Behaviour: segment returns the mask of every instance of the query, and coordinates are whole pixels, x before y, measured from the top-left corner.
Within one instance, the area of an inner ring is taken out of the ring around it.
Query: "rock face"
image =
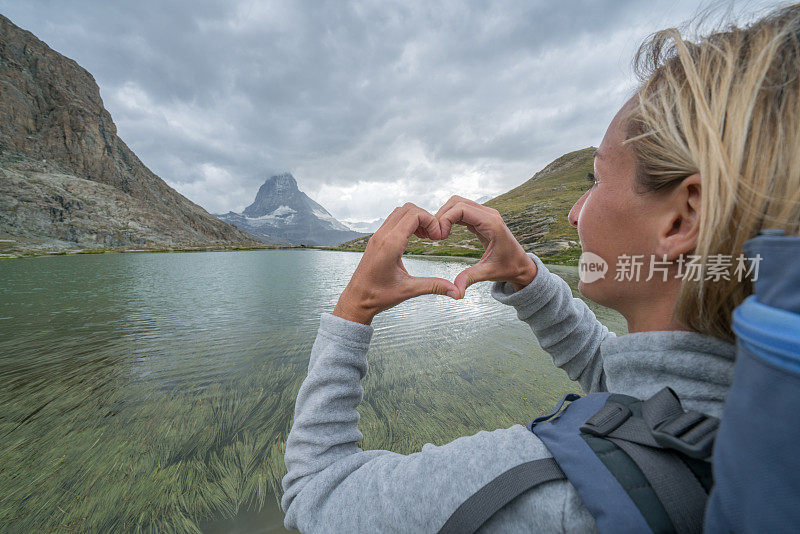
[[[0,238],[41,248],[75,248],[145,246],[194,246],[245,245],[255,243],[248,235],[208,214],[204,209],[183,197],[147,168],[116,134],[116,128],[100,97],[99,89],[92,76],[75,62],[50,49],[46,44],[0,15]]]
[[[216,216],[236,226],[264,243],[275,244],[334,246],[367,234],[353,231],[333,217],[326,209],[299,190],[296,180],[291,174],[286,173],[270,177],[260,188],[254,202],[240,213],[232,212]]]

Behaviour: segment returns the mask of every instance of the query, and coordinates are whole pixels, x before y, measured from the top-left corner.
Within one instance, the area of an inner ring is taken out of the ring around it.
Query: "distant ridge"
[[[352,230],[370,234],[375,232],[382,225],[386,218],[381,217],[370,220],[364,221],[353,219],[343,219],[342,222]]]

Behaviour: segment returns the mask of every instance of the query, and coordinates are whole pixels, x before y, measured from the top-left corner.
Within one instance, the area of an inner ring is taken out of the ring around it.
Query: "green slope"
[[[548,165],[523,184],[486,202],[485,205],[497,209],[514,235],[526,251],[533,252],[548,262],[576,265],[581,252],[577,231],[568,223],[568,214],[572,206],[592,184],[586,179],[588,173],[592,173],[594,146],[563,155]],[[414,254],[480,257],[484,250],[478,239],[463,226],[455,226],[447,239],[437,242],[411,237],[405,253]],[[363,251],[370,236],[365,236],[345,243],[335,249],[342,250]]]

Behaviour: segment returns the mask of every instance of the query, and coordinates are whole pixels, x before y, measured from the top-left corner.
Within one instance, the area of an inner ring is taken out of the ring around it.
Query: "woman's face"
[[[582,294],[594,301],[615,309],[627,317],[626,311],[644,304],[654,290],[653,284],[644,282],[649,273],[651,254],[655,253],[658,243],[657,225],[662,219],[658,214],[662,213],[656,198],[652,194],[641,195],[634,192],[634,181],[636,169],[634,154],[630,147],[621,143],[625,138],[624,117],[634,103],[632,99],[623,106],[612,121],[596,153],[594,161],[594,172],[596,183],[575,203],[569,214],[570,224],[577,228],[583,253],[590,252],[599,256],[607,263],[608,269],[604,277],[592,282],[580,281],[579,288]],[[618,269],[625,261],[624,255],[630,256],[639,255],[638,261],[641,265],[637,283],[635,270],[627,269],[625,273],[633,275],[633,280],[616,280]]]

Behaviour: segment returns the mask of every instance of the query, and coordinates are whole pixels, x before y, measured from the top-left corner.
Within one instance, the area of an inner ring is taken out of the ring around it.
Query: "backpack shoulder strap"
[[[504,506],[526,491],[546,482],[557,480],[567,480],[566,476],[553,457],[530,461],[512,468],[495,478],[461,504],[438,532],[442,534],[459,534],[475,532],[492,516]],[[570,393],[563,397],[552,413],[534,419],[528,426],[529,431],[532,424],[550,419],[558,415],[565,403],[581,399],[580,395]]]
[[[555,480],[565,480],[566,476],[560,468],[554,458],[545,458],[524,463],[512,468],[500,475],[467,499],[450,517],[440,530],[438,534],[459,534],[475,532],[492,516],[505,505],[524,492],[543,483]]]
[[[580,429],[585,440],[597,455],[608,454],[608,449],[619,449],[626,458],[621,462],[603,458],[610,471],[621,481],[635,471],[640,472],[649,487],[645,490],[636,492],[626,488],[629,495],[645,517],[653,531],[701,533],[705,506],[711,486],[711,465],[699,459],[708,456],[719,421],[715,418],[694,411],[685,412],[672,389],[664,388],[645,401],[622,395],[611,395],[602,410],[589,419]],[[620,468],[620,464],[626,462],[629,466]]]

